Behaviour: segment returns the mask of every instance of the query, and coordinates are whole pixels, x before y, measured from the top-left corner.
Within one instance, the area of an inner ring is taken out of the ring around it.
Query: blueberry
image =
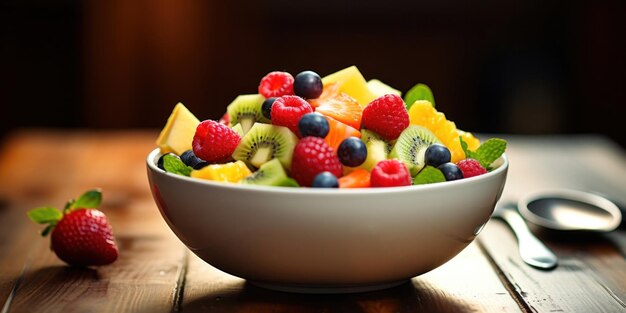
[[[312,187],[323,188],[338,188],[339,186],[338,180],[331,172],[325,171],[326,172],[322,172],[315,176],[312,182]]]
[[[426,149],[425,154],[425,161],[426,165],[430,165],[434,167],[437,167],[445,163],[450,162],[451,158],[451,154],[448,148],[440,144],[432,144]]]
[[[367,156],[367,149],[365,143],[360,139],[356,137],[350,137],[343,140],[338,147],[337,152],[340,162],[344,165],[351,167],[359,166],[366,160]]]
[[[183,152],[180,157],[181,161],[186,165],[191,167],[197,170],[202,168],[208,165],[208,162],[205,161],[201,159],[194,154],[193,150],[190,149]]]
[[[275,97],[271,97],[266,99],[265,99],[262,105],[262,112],[263,116],[270,120],[271,120],[271,109],[274,102],[277,98]]]
[[[446,179],[446,181],[449,181],[456,180],[464,178],[463,174],[459,167],[456,164],[448,162],[448,163],[441,164],[441,165],[437,167],[442,172]]]
[[[318,98],[322,94],[323,88],[323,84],[320,76],[316,73],[312,71],[303,71],[295,76],[293,86],[295,94],[303,98],[308,99],[313,99]]]
[[[302,137],[306,137],[310,136],[324,138],[326,137],[329,131],[329,124],[327,120],[321,114],[317,113],[307,113],[299,120],[298,124],[298,128]]]

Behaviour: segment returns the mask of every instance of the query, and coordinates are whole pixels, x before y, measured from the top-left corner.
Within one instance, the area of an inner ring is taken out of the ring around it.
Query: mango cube
[[[365,106],[377,97],[370,90],[366,81],[356,66],[352,66],[322,78],[323,85],[326,86],[334,83],[338,88],[338,92],[344,92],[356,100],[361,106]]]
[[[193,170],[190,175],[192,177],[216,181],[225,182],[237,183],[242,179],[251,174],[250,170],[243,161],[229,162],[231,163],[209,165],[201,169],[197,170]]]
[[[196,129],[200,122],[182,103],[178,103],[174,108],[165,126],[162,130],[156,142],[161,151],[162,154],[172,152],[178,155],[182,154],[183,152],[192,148],[192,142]]]

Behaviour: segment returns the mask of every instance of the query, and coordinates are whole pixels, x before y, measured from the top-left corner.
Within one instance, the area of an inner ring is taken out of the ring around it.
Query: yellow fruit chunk
[[[467,143],[470,150],[476,150],[481,142],[471,134],[457,129],[455,123],[446,119],[445,115],[435,109],[429,101],[425,100],[418,100],[410,107],[409,112],[410,124],[415,125],[419,125],[427,128],[433,132],[437,138],[451,151],[451,161],[455,163],[465,158],[465,154],[461,146],[459,136]]]
[[[372,79],[366,82],[370,91],[377,97],[384,96],[382,95],[389,94],[395,94],[399,96],[401,96],[402,92],[396,89],[395,89],[379,80],[375,79]]]
[[[172,152],[178,155],[182,154],[183,152],[192,148],[192,141],[197,127],[200,122],[182,103],[178,103],[174,108],[159,136],[156,142],[161,151],[162,154]]]
[[[330,84],[335,84],[338,88],[338,92],[343,92],[355,99],[361,106],[365,106],[377,97],[370,90],[366,81],[356,66],[352,66],[334,73],[327,76],[322,79],[323,85],[326,86]]]
[[[251,174],[251,172],[245,164],[245,163],[241,161],[229,162],[231,163],[209,165],[199,170],[193,170],[190,175],[192,177],[216,181],[225,182],[230,182],[234,183],[238,182],[245,177]]]

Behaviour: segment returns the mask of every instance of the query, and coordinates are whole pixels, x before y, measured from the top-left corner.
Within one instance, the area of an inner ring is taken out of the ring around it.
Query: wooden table
[[[370,293],[338,295],[304,295],[269,291],[247,284],[244,280],[221,272],[198,259],[178,241],[161,218],[149,192],[144,159],[154,145],[157,131],[125,131],[113,132],[44,130],[17,131],[6,139],[0,152],[0,312],[280,312],[626,312],[626,231],[624,227],[608,235],[539,234],[560,257],[560,266],[555,270],[546,272],[526,266],[517,255],[515,239],[507,226],[496,220],[490,222],[475,242],[448,263],[399,287]],[[567,187],[601,192],[626,204],[626,154],[612,142],[597,136],[562,137],[508,137],[511,165],[503,200],[513,200],[528,192],[550,187]],[[92,187],[101,187],[104,192],[103,211],[109,216],[120,250],[120,257],[113,265],[84,269],[65,266],[50,250],[48,239],[39,238],[40,226],[29,221],[24,214],[28,209],[43,205],[62,206],[66,200]]]

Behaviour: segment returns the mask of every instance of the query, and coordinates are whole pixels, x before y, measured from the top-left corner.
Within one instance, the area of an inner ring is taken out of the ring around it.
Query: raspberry
[[[457,164],[457,165],[461,170],[463,174],[463,177],[466,178],[481,175],[487,173],[486,169],[476,160],[474,159],[469,158],[461,160]]]
[[[223,163],[229,161],[233,152],[242,138],[237,133],[227,126],[212,120],[205,120],[198,125],[192,142],[193,151],[196,156],[210,163]]]
[[[382,187],[405,186],[411,185],[411,176],[404,162],[394,159],[379,161],[376,166],[372,169],[370,181],[372,187]]]
[[[278,97],[286,95],[293,95],[294,93],[293,87],[294,79],[292,75],[286,72],[275,71],[269,73],[262,78],[258,87],[258,92],[266,98],[274,97]]]
[[[375,99],[366,106],[363,111],[361,124],[363,128],[369,129],[377,133],[387,140],[393,140],[398,138],[400,134],[409,124],[409,116],[402,99],[398,96],[394,94],[387,94]]]
[[[313,109],[309,103],[300,97],[287,95],[276,99],[272,106],[270,115],[272,124],[287,127],[299,137],[301,136],[298,127],[298,122],[305,114],[313,112]]]
[[[311,186],[314,178],[320,173],[327,171],[339,178],[342,174],[342,166],[335,152],[322,138],[316,137],[303,137],[294,148],[291,170],[291,176],[302,186]]]

